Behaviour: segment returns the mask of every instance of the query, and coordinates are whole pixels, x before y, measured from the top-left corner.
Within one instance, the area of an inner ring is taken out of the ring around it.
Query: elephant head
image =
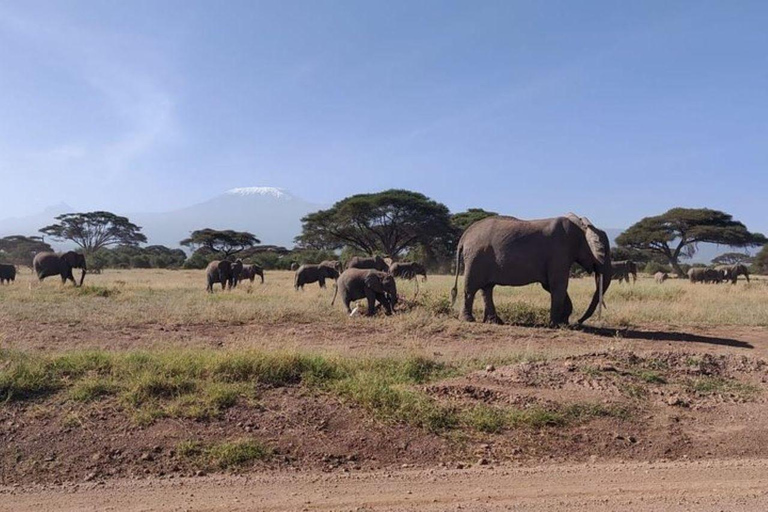
[[[591,317],[597,307],[603,305],[603,296],[610,285],[612,274],[610,251],[610,244],[607,234],[593,225],[586,217],[579,217],[570,212],[567,216],[583,233],[583,240],[576,258],[576,262],[589,272],[594,272],[596,289],[589,306],[583,316],[578,321],[579,325]]]
[[[380,293],[385,295],[391,304],[393,310],[398,300],[395,279],[391,274],[378,272],[370,272],[365,278],[365,285],[376,293]]]
[[[80,281],[78,286],[82,286],[87,269],[86,264],[85,256],[82,254],[73,251],[69,251],[61,255],[62,261],[71,268],[78,268],[82,269]]]
[[[378,255],[377,254],[374,258],[374,268],[377,270],[384,272],[388,272],[389,268],[389,264],[382,257]]]
[[[340,274],[335,268],[330,266],[320,265],[319,268],[324,274],[325,279],[326,278],[337,280]]]

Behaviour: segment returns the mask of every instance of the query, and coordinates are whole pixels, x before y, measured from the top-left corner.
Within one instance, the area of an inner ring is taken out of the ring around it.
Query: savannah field
[[[430,276],[415,298],[415,283],[399,281],[398,313],[390,317],[348,317],[339,303],[331,307],[332,284],[322,291],[315,283],[295,293],[292,272],[266,271],[264,284],[243,282],[236,290],[206,294],[203,271],[111,270],[88,276],[80,289],[51,278],[39,285],[26,269],[12,285],[0,286],[0,510],[82,509],[325,510],[483,510],[492,509],[539,510],[754,510],[768,504],[768,280],[756,277],[749,283],[707,285],[672,279],[660,285],[645,276],[634,285],[613,283],[606,295],[607,308],[580,328],[547,328],[549,297],[539,286],[495,289],[497,308],[507,326],[460,323],[448,300],[453,276]],[[595,287],[592,278],[570,280],[575,320],[586,307]]]

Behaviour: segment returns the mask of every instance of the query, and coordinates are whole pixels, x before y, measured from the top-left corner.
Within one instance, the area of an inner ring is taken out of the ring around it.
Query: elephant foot
[[[500,318],[495,315],[493,315],[484,319],[484,323],[494,324],[499,325],[504,325],[504,323]]]
[[[474,316],[470,314],[465,312],[460,315],[460,319],[467,322],[475,322],[475,320]]]

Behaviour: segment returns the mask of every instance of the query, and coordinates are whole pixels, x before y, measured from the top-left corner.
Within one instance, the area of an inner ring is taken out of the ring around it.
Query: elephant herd
[[[739,275],[744,275],[748,283],[750,279],[747,267],[742,264],[736,264],[732,265],[723,265],[712,268],[703,268],[695,267],[688,270],[688,277],[691,283],[719,283],[731,281],[732,285],[736,283]]]
[[[212,293],[214,284],[219,283],[223,289],[227,288],[232,289],[237,287],[238,282],[247,279],[253,282],[258,274],[263,284],[264,280],[263,269],[257,265],[244,265],[241,259],[237,259],[234,263],[227,260],[215,260],[209,263],[206,269],[207,291]]]

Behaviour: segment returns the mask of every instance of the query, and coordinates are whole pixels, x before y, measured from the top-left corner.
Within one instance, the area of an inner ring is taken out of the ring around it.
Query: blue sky
[[[625,227],[644,216],[660,213],[673,206],[708,207],[726,210],[752,229],[768,233],[768,2],[707,2],[360,1],[192,2],[188,1],[0,2],[0,173],[3,183],[0,218],[33,213],[60,201],[84,209],[104,208],[121,213],[175,209],[239,186],[278,186],[315,203],[331,203],[349,194],[399,187],[420,191],[456,210],[477,206],[529,219],[574,211],[605,227]]]

